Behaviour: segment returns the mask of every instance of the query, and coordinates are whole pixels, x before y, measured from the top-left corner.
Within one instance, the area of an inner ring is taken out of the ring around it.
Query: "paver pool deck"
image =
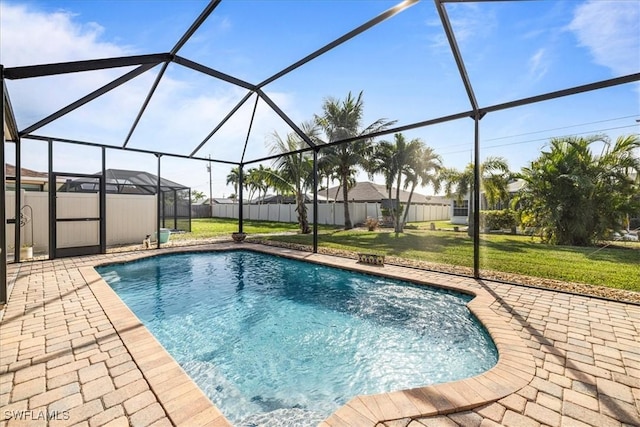
[[[371,396],[357,396],[324,421],[321,426],[419,427],[424,426],[640,426],[640,306],[559,292],[512,285],[390,265],[382,267],[357,264],[355,260],[259,245],[234,243],[203,246],[196,250],[251,249],[352,269],[363,270],[476,294],[469,307],[490,332],[500,354],[497,366],[479,376],[462,381]],[[132,260],[151,255],[195,250],[191,248],[166,249],[70,258],[9,265],[9,274],[13,287],[0,324],[0,427],[17,425],[40,426],[226,426],[231,425],[94,270],[95,265]]]

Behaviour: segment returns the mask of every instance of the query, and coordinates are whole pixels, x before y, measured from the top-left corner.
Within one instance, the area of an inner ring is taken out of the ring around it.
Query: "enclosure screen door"
[[[66,182],[56,189],[51,211],[54,216],[51,220],[54,242],[53,258],[75,256],[101,253],[101,223],[105,219],[101,218],[100,192],[102,176],[75,174],[54,174],[57,182]]]

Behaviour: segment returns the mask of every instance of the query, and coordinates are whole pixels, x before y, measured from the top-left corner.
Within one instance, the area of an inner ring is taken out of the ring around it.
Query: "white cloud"
[[[236,87],[172,64],[163,78],[128,147],[151,149],[188,155],[228,112],[246,92]],[[123,46],[103,41],[108,30],[96,23],[79,23],[77,16],[69,12],[46,13],[27,6],[7,4],[3,2],[0,6],[1,32],[0,45],[1,61],[6,67],[113,57],[149,53],[130,46]],[[37,131],[45,135],[118,145],[122,143],[155,77],[157,66],[153,72],[148,72]],[[105,70],[32,79],[9,81],[8,85],[20,129],[30,125],[121,75],[130,69]],[[220,130],[219,139],[226,142],[211,146],[212,157],[229,160],[239,160],[238,147],[244,144],[252,105],[250,101],[249,114],[232,120]],[[272,114],[266,114],[259,107],[252,133],[257,153],[247,153],[247,159],[265,154],[264,136],[275,129],[286,132],[281,120]],[[278,93],[270,95],[285,111],[290,107],[288,94]],[[224,19],[215,26],[225,29],[231,25]],[[197,155],[206,155],[209,150],[202,149]]]
[[[74,15],[67,12],[44,13],[23,5],[12,5],[0,2],[0,62],[7,68],[20,66],[113,57],[129,55],[133,52],[131,48],[101,41],[100,38],[105,30],[96,23],[79,24],[74,21]],[[103,70],[77,74],[12,81],[7,83],[15,108],[19,126],[25,127],[107,83],[123,73],[123,70]]]
[[[69,12],[61,11],[47,14],[23,5],[15,5],[0,3],[1,34],[2,38],[1,42],[0,61],[8,67],[108,57],[120,56],[132,53],[131,47],[121,46],[100,40],[105,28],[94,22],[81,24],[74,21],[74,15]]]
[[[616,74],[629,74],[640,71],[640,2],[634,1],[598,1],[590,0],[576,8],[574,17],[568,28],[575,33],[580,45],[589,49],[595,63],[609,68]]]
[[[127,147],[140,148],[188,155],[230,111],[246,91],[171,63]],[[79,17],[69,12],[48,13],[23,5],[14,5],[0,2],[0,62],[6,67],[10,67],[151,53],[139,48],[104,41],[109,30],[96,23],[79,22]],[[159,66],[53,122],[34,133],[50,136],[117,145],[122,144],[159,70]],[[23,129],[105,84],[133,68],[104,70],[40,78],[8,81],[9,91],[19,127]],[[253,101],[248,101],[245,113],[229,121],[197,155],[205,158],[208,154],[217,159],[239,161],[246,137]],[[261,102],[255,117],[246,160],[268,155],[265,136],[275,130],[285,135],[290,130],[279,117]],[[59,170],[95,172],[99,151],[94,149],[96,158],[87,159],[87,153],[78,147],[62,144],[56,152],[55,168]],[[109,150],[108,159],[119,159],[117,165],[110,161],[109,167],[143,168],[139,158],[131,154],[131,161],[125,160],[127,153]],[[285,111],[294,110],[291,96],[285,93],[269,93],[270,97]],[[168,178],[196,187],[201,182],[191,182],[190,174],[176,172]],[[226,19],[216,25],[225,31],[231,24]],[[172,173],[172,168],[168,167],[165,173]],[[227,168],[221,164],[215,170]]]
[[[549,66],[546,54],[546,50],[544,48],[540,48],[530,57],[528,62],[529,68],[529,78],[536,81],[541,79],[547,72]]]

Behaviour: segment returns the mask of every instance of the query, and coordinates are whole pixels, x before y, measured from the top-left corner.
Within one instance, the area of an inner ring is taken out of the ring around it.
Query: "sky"
[[[450,3],[445,6],[478,104],[484,107],[580,85],[640,72],[640,2],[635,0],[557,1]],[[364,92],[363,126],[383,117],[403,126],[472,109],[433,1],[422,1],[264,87],[264,91],[297,125],[321,114],[324,100]],[[208,3],[193,0],[39,1],[0,1],[0,63],[6,67],[168,52]],[[223,0],[177,55],[252,83],[260,82],[397,4],[393,1],[346,0],[276,1]],[[480,157],[504,156],[515,171],[537,158],[551,137],[604,133],[611,138],[640,132],[640,85],[634,83],[488,114],[480,122]],[[127,147],[189,155],[248,91],[171,63]],[[159,71],[160,65],[33,133],[121,147]],[[23,129],[129,71],[134,67],[21,80],[6,81],[19,129]],[[227,161],[253,160],[269,155],[274,131],[283,136],[291,129],[262,101],[258,102],[250,134],[246,135],[256,100],[254,95],[195,155]],[[473,156],[474,124],[470,118],[403,132],[407,139],[419,138],[441,155],[445,166],[463,169]],[[61,172],[94,173],[101,169],[100,149],[69,144],[54,145],[54,170]],[[209,177],[205,162],[162,157],[162,176],[209,195]],[[158,172],[155,156],[107,149],[107,167]],[[23,139],[23,167],[47,171],[47,143]],[[228,196],[234,190],[225,184],[230,165],[213,162],[211,183],[214,197]],[[14,159],[13,144],[7,145],[7,161]],[[418,191],[429,194],[434,191],[426,187]],[[369,179],[363,172],[357,180]]]

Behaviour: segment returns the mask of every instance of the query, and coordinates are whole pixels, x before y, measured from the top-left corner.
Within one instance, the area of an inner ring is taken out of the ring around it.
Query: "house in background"
[[[47,172],[40,172],[25,168],[21,168],[21,189],[27,191],[48,191],[48,185],[49,181]],[[14,165],[9,164],[5,164],[6,190],[9,191],[15,191],[16,187],[15,183],[16,181],[16,169]],[[62,183],[63,182],[58,182],[58,188]]]
[[[295,195],[268,195],[264,197],[256,199],[251,202],[253,204],[293,204],[297,203]],[[304,203],[313,203],[313,194],[304,194]],[[324,203],[328,201],[319,191],[318,198],[318,203]]]
[[[459,201],[454,198],[451,205],[451,218],[450,223],[458,225],[468,225],[469,205],[469,195]],[[510,200],[521,190],[522,190],[527,183],[521,179],[517,179],[508,183],[507,188]],[[488,204],[482,192],[480,195],[480,202],[481,210],[486,210]],[[504,204],[499,202],[495,209],[508,209],[510,201]]]
[[[232,204],[236,204],[238,203],[237,199],[233,198],[215,198],[215,197],[211,199],[214,205],[218,205],[225,204],[225,205]],[[201,204],[206,205],[210,205],[209,199],[207,199]]]
[[[384,185],[366,181],[364,182],[357,182],[348,192],[348,202],[383,203],[389,200],[389,192]],[[428,205],[447,206],[451,205],[451,199],[440,196],[428,196],[414,192],[411,200],[411,204],[420,205]],[[321,195],[330,200],[334,200],[337,202],[343,202],[343,196],[342,187],[336,186],[325,190],[319,191],[319,195]],[[400,190],[400,203],[405,204],[409,201],[410,191]],[[396,189],[392,187],[392,198],[395,198],[396,193]]]

